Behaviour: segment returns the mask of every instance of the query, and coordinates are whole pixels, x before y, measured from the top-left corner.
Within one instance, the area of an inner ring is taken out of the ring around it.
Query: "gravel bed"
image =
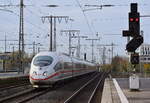
[[[25,90],[31,88],[31,85],[24,85],[26,86],[22,86],[10,89],[7,89],[0,92],[0,99],[7,96],[14,95],[12,94],[17,93]]]
[[[69,83],[60,84],[59,87],[39,97],[27,102],[28,103],[62,103],[69,97],[84,84],[90,79],[96,75],[97,74],[92,73],[94,74],[88,74],[81,77],[77,79],[74,79],[68,82]]]
[[[98,79],[102,77],[100,75],[98,76],[90,83],[84,88],[72,99],[70,99],[72,100],[68,102],[70,103],[88,103],[88,101],[95,88],[97,84],[100,79]]]

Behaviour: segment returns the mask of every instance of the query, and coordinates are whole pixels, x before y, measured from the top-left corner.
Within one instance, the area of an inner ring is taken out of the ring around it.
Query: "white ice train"
[[[85,74],[96,71],[96,65],[87,61],[79,60],[81,59],[74,58],[62,53],[50,52],[40,52],[42,53],[38,53],[32,60],[30,71],[30,77],[29,75],[30,81],[33,87],[46,87],[50,86],[59,81],[60,81],[71,78]]]

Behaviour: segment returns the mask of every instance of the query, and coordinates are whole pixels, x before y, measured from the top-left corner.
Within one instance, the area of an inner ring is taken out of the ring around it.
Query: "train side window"
[[[72,63],[68,62],[65,62],[64,65],[64,69],[72,69]]]
[[[84,64],[83,63],[83,68],[86,69],[86,65]]]
[[[76,65],[76,68],[80,69],[80,64],[78,62]]]
[[[61,69],[62,69],[62,64],[61,63],[57,63],[54,68],[55,71],[57,71]]]
[[[67,69],[68,67],[68,65],[65,61],[64,65],[64,69]]]

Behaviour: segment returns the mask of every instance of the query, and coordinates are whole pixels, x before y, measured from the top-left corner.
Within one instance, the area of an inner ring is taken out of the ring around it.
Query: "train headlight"
[[[43,76],[47,76],[47,72],[46,70],[43,74]]]
[[[37,72],[35,71],[33,71],[33,75],[37,75]]]

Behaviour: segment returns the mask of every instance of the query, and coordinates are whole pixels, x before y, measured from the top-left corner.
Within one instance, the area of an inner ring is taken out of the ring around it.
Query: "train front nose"
[[[55,74],[54,71],[52,71],[50,67],[43,67],[42,69],[38,68],[33,68],[31,72],[30,70],[30,82],[33,86],[36,85],[41,85],[39,86],[45,85],[49,85],[53,84],[53,74]]]
[[[36,71],[38,70],[34,71],[30,74],[30,80],[31,84],[42,84],[46,82],[46,78],[48,77],[48,72],[46,71]]]
[[[53,57],[45,55],[38,55],[40,56],[35,56],[32,61],[30,72],[30,81],[32,85],[41,85],[50,83],[48,81],[48,77],[51,73],[52,72],[54,71],[51,71],[52,66],[51,68],[51,66],[53,62]]]
[[[37,88],[42,87],[49,87],[53,84],[53,80],[50,78],[49,77],[49,73],[46,71],[44,71],[39,73],[37,72],[34,73],[33,71],[33,75],[30,76],[30,82],[32,85],[32,86]],[[37,74],[36,75],[36,73],[37,73]]]

